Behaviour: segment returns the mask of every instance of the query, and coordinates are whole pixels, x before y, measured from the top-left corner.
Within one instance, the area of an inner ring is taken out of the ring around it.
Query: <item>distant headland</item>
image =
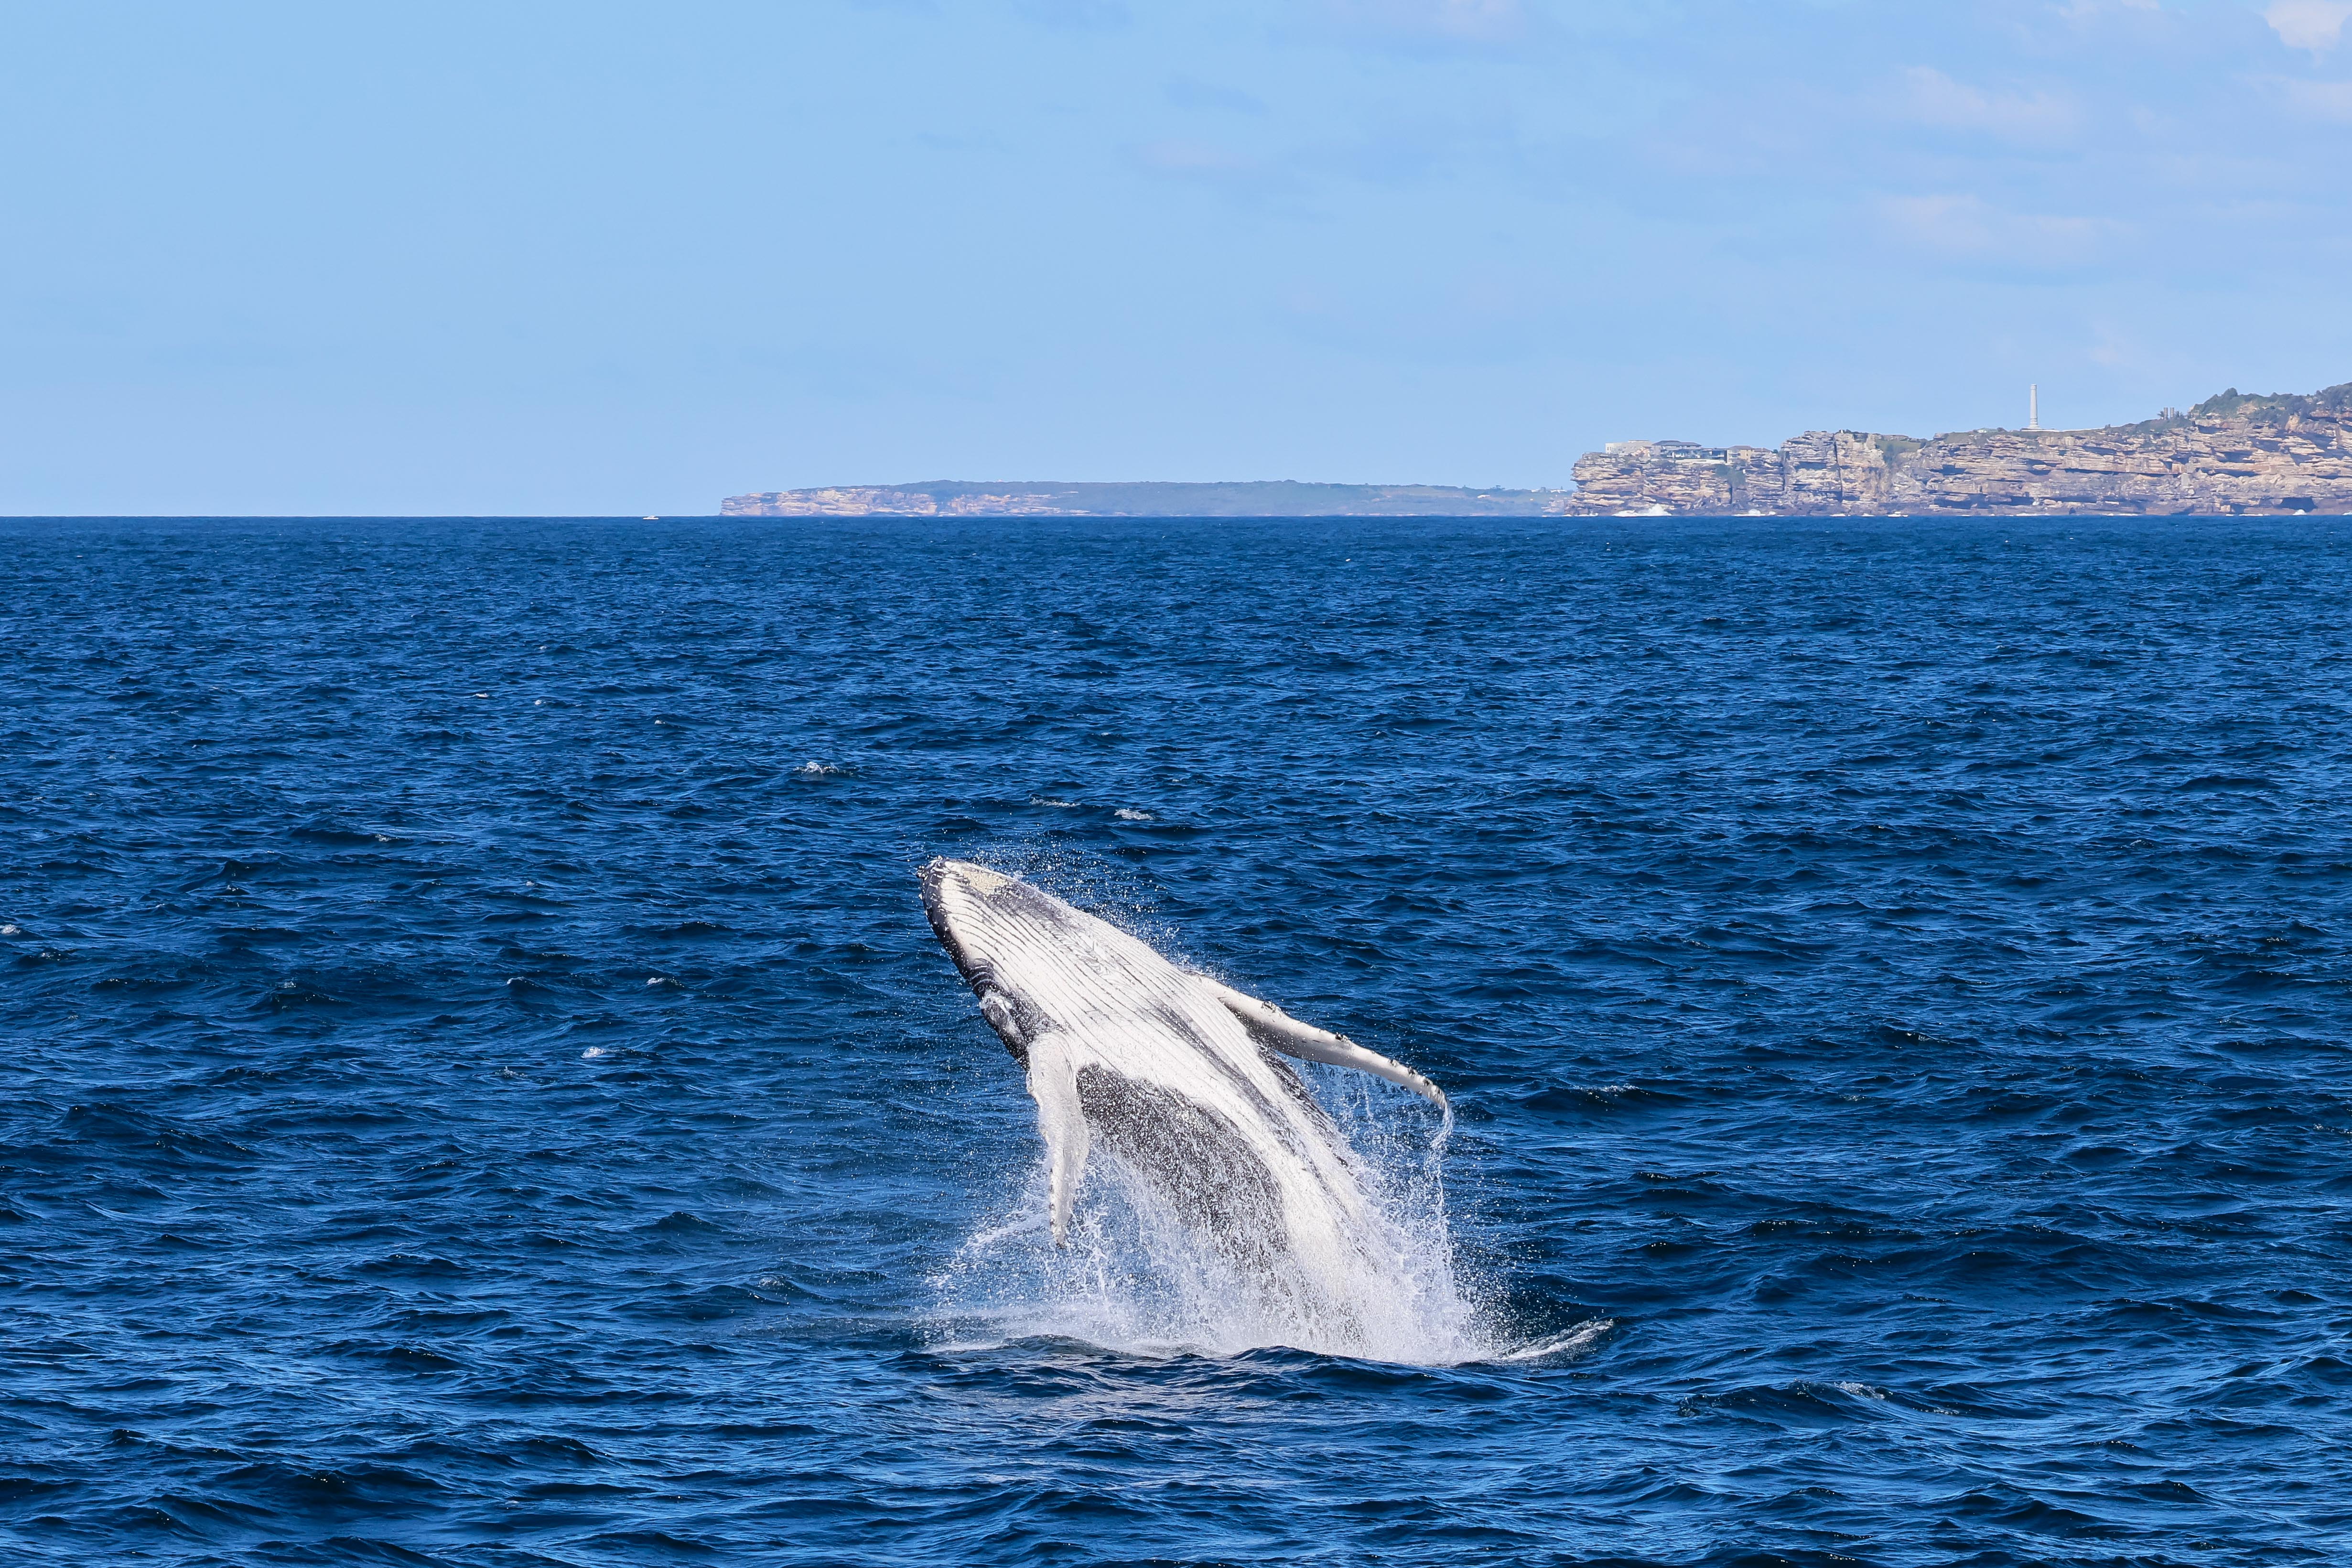
[[[2189,408],[2131,425],[2082,430],[1983,429],[1927,438],[1848,430],[1805,432],[1772,449],[1670,440],[1621,442],[1576,460],[1573,490],[1258,481],[1224,483],[946,481],[772,491],[727,497],[720,511],[735,517],[961,516],[1162,517],[2033,515],[2352,514],[2352,382],[2309,395],[2246,395],[2232,389]]]
[[[727,498],[720,505],[724,515],[751,517],[898,516],[1178,517],[1529,516],[1566,512],[1569,497],[1563,490],[1476,489],[1444,486],[1326,484],[1284,480],[1212,483],[1155,482],[1117,483],[1004,481],[993,482],[935,481],[881,487],[835,487],[756,493]]]

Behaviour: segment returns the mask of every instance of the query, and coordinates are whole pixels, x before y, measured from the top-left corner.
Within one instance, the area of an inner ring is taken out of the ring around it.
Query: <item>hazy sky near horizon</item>
[[[2222,389],[2307,390],[2352,377],[2352,0],[844,0],[362,5],[0,2],[4,313],[0,313],[0,512],[696,512],[743,489],[932,479],[1249,479],[1561,484],[1581,450],[1629,436],[1774,443],[1798,429],[1848,426],[1918,434],[2022,421],[2028,381],[2056,426],[2130,420]]]

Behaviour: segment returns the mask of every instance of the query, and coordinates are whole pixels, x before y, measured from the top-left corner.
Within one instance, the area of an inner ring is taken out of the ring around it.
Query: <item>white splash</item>
[[[1368,1205],[1345,1229],[1244,1261],[1188,1224],[1115,1155],[1095,1152],[1073,1210],[1067,1247],[1052,1242],[1049,1162],[1041,1161],[966,1240],[934,1283],[940,1298],[934,1334],[943,1348],[992,1346],[1024,1340],[1066,1340],[1132,1355],[1229,1355],[1276,1347],[1406,1364],[1442,1365],[1501,1359],[1511,1353],[1455,1275],[1438,1152],[1426,1139],[1426,1116],[1413,1110],[1363,1115],[1370,1098],[1346,1093],[1324,1096],[1364,1146],[1348,1149]]]

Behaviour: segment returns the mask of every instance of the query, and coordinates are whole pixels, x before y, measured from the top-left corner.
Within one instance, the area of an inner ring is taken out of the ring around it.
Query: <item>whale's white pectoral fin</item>
[[[1270,1048],[1300,1058],[1360,1069],[1423,1095],[1450,1115],[1450,1107],[1444,1095],[1432,1080],[1389,1058],[1358,1045],[1341,1036],[1300,1022],[1271,1004],[1201,975],[1201,979],[1256,1039]]]
[[[1057,1246],[1066,1245],[1076,1188],[1089,1152],[1090,1137],[1079,1099],[1076,1061],[1067,1037],[1049,1031],[1028,1042],[1028,1086],[1038,1107],[1040,1132],[1047,1146],[1049,1171],[1049,1202],[1053,1238]]]

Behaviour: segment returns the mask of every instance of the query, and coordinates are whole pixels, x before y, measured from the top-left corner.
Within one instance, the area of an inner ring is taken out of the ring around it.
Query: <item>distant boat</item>
[[[646,515],[640,520],[648,521],[659,521],[659,517],[653,515]]]

